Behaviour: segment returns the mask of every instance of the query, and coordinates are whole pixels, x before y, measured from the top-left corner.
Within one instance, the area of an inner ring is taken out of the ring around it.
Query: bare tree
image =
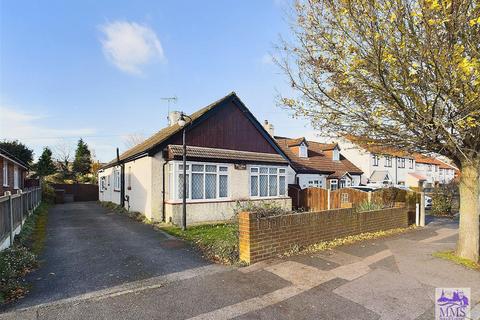
[[[67,139],[63,139],[53,146],[54,157],[57,162],[58,168],[58,172],[60,173],[62,180],[72,179],[73,175],[71,168],[74,153],[72,145]]]
[[[459,240],[456,251],[458,255],[475,261],[479,260],[480,162],[480,2],[474,0],[298,0],[293,7],[292,40],[280,43],[276,62],[287,76],[296,94],[280,97],[280,104],[292,109],[296,114],[309,118],[316,129],[325,134],[352,135],[366,143],[404,149],[409,152],[436,153],[450,158],[461,170],[460,191],[461,195]]]
[[[127,149],[131,148],[144,141],[145,139],[144,135],[138,132],[134,133],[131,133],[123,137],[123,141],[125,146]]]

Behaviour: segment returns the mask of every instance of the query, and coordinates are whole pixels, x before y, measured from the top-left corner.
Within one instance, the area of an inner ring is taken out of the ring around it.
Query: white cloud
[[[49,116],[43,115],[33,114],[21,111],[17,108],[12,107],[0,106],[0,140],[6,139],[9,140],[18,140],[24,143],[28,146],[34,149],[36,158],[40,155],[42,149],[46,146],[53,146],[61,140],[67,138],[75,138],[74,141],[80,137],[95,134],[97,130],[90,128],[76,128],[62,129],[48,126],[42,124],[43,120],[47,120]]]
[[[138,75],[142,75],[142,67],[152,62],[157,61],[163,62],[166,61],[162,46],[155,32],[148,27],[134,22],[120,21],[107,23],[99,27],[100,31],[103,33],[104,37],[101,41],[105,57],[112,63],[121,70],[128,73]]]

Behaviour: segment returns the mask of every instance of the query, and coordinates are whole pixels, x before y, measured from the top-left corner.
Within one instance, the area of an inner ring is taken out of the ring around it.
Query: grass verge
[[[240,264],[238,248],[238,226],[235,224],[221,223],[223,224],[201,225],[188,227],[184,232],[181,228],[173,226],[162,226],[160,229],[172,235],[190,242],[201,250],[206,258],[213,261],[225,264],[237,265]]]
[[[455,252],[450,250],[451,251],[445,251],[433,253],[433,256],[439,258],[451,261],[455,263],[476,271],[480,271],[480,264],[471,260],[459,257],[455,255]]]
[[[349,236],[342,238],[335,239],[330,241],[323,241],[318,243],[303,247],[295,246],[290,250],[279,256],[286,257],[295,255],[300,254],[305,254],[314,253],[320,251],[329,250],[339,246],[352,244],[363,241],[377,239],[394,235],[399,234],[413,230],[417,228],[417,227],[413,225],[406,228],[397,228],[384,231],[372,232],[364,233],[356,235]]]
[[[40,253],[44,246],[46,235],[46,226],[49,204],[41,203],[39,207],[26,220],[20,234],[15,237],[14,245],[0,253],[0,304],[8,303],[23,297],[28,293],[29,285],[24,279],[25,275],[38,267],[37,255]]]

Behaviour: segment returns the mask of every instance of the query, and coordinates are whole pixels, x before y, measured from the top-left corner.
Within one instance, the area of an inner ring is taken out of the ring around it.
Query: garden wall
[[[406,207],[391,208],[373,211],[357,212],[352,209],[339,209],[314,212],[310,212],[263,218],[257,218],[255,213],[243,212],[239,214],[239,241],[240,259],[248,263],[254,263],[283,253],[295,246],[306,246],[320,242],[367,232],[373,232],[408,226],[408,216]]]

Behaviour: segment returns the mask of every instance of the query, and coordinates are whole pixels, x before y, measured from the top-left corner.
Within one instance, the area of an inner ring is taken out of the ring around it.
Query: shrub
[[[49,183],[45,182],[42,185],[42,200],[47,203],[54,203],[56,197],[54,188]]]
[[[355,207],[355,211],[358,212],[371,211],[383,209],[384,207],[382,203],[372,201],[372,202],[367,201],[369,200],[365,200]]]
[[[241,212],[251,212],[256,214],[257,218],[261,218],[266,217],[283,215],[291,213],[291,211],[286,210],[281,206],[275,202],[263,201],[245,201],[243,202],[237,201],[234,209],[235,217]]]
[[[432,199],[432,203],[431,214],[439,216],[451,216],[455,213],[456,209],[455,203],[458,192],[458,187],[456,183],[452,181],[448,184],[441,185],[434,188],[431,195]]]

